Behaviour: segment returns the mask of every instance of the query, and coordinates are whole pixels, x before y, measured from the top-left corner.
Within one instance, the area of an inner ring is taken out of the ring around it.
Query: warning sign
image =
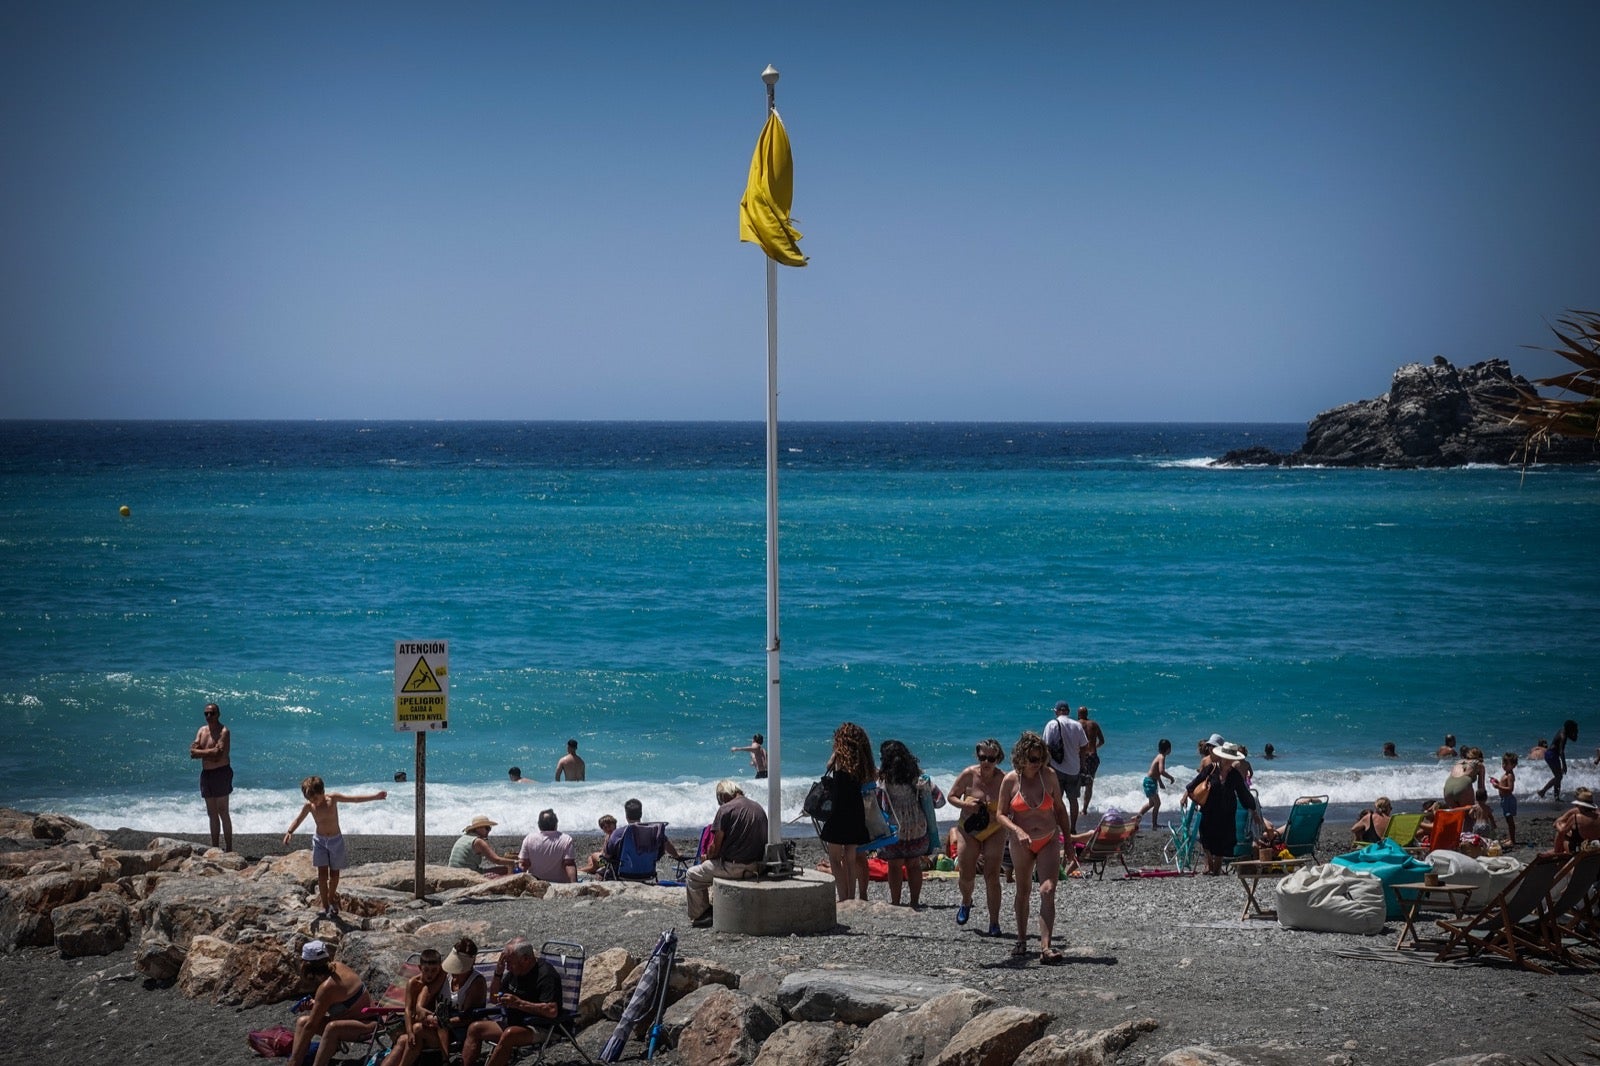
[[[414,732],[448,729],[448,641],[395,641],[395,730]]]

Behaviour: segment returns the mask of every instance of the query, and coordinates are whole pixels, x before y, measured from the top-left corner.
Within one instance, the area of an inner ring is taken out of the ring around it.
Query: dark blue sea
[[[0,423],[1,700],[10,726],[0,756],[0,804],[65,811],[102,826],[193,830],[204,823],[187,745],[212,699],[233,731],[237,830],[280,833],[294,815],[300,778],[316,772],[337,789],[391,789],[390,802],[348,808],[346,831],[409,833],[413,737],[393,730],[394,641],[449,640],[449,729],[427,736],[429,831],[450,834],[480,811],[520,832],[549,804],[576,830],[637,794],[653,816],[697,826],[711,811],[710,781],[749,775],[746,759],[727,750],[765,728],[764,428],[758,423]],[[1255,761],[1257,785],[1269,806],[1315,791],[1342,803],[1436,795],[1446,772],[1428,756],[1448,730],[1492,753],[1524,751],[1569,716],[1581,723],[1580,752],[1600,744],[1600,655],[1595,651],[1600,474],[1594,467],[1376,471],[1209,467],[1205,460],[1250,443],[1291,450],[1304,437],[1301,425],[924,424],[785,424],[780,441],[784,793],[790,816],[824,761],[833,726],[853,718],[877,741],[902,738],[945,784],[981,738],[1041,727],[1058,698],[1089,706],[1109,737],[1096,805],[1136,806],[1141,776],[1161,737],[1173,739],[1175,772],[1192,765],[1195,740],[1214,731],[1280,757]],[[589,763],[586,785],[547,783],[569,736]],[[513,790],[511,764],[541,783]],[[1525,766],[1525,794],[1545,779]],[[1596,782],[1586,758],[1575,783]]]

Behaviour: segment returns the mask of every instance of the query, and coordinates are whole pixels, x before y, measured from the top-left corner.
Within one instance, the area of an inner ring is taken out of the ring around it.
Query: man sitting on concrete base
[[[719,806],[711,823],[712,837],[705,851],[706,860],[691,867],[686,874],[688,914],[693,926],[703,928],[712,925],[711,885],[715,878],[738,880],[757,876],[765,854],[769,825],[766,810],[746,796],[735,782],[726,779],[716,783],[715,792]]]

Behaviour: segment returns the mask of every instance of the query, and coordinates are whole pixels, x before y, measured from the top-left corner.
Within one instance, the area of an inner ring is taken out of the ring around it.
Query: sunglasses
[[[976,757],[981,762],[986,762],[993,763],[998,761],[998,756],[979,753]]]
[[[1045,760],[1043,758],[1036,756],[1030,756],[1019,760],[1020,764],[1027,765],[1039,765],[1043,764]]]

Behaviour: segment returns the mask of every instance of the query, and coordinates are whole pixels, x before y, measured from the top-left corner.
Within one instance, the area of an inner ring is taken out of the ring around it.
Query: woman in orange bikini
[[[1067,811],[1055,773],[1041,771],[1048,766],[1049,751],[1040,734],[1024,731],[1012,749],[1013,770],[1006,774],[1000,789],[998,819],[1009,833],[1016,883],[1014,910],[1017,923],[1017,941],[1011,954],[1018,957],[1027,955],[1027,927],[1034,873],[1038,868],[1039,886],[1040,962],[1051,965],[1062,961],[1064,955],[1052,947],[1056,886],[1060,871],[1062,834],[1071,832]]]

